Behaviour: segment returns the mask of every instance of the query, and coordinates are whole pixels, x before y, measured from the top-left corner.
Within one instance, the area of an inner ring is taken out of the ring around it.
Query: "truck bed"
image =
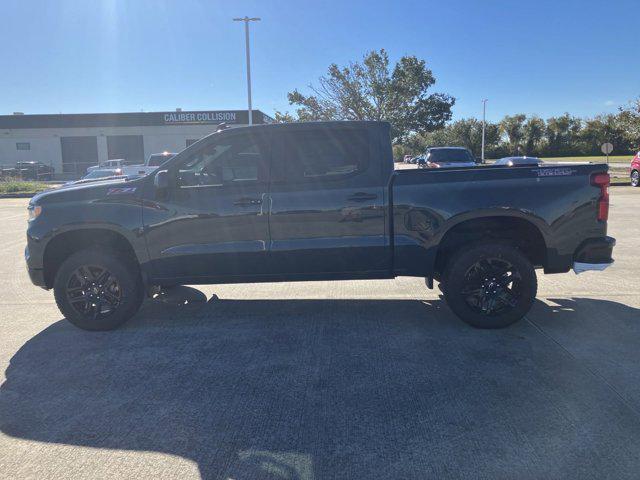
[[[437,275],[436,254],[439,245],[455,227],[461,236],[472,236],[486,225],[510,224],[538,231],[544,242],[545,251],[538,266],[548,273],[569,271],[574,252],[585,238],[606,236],[606,222],[598,221],[596,212],[600,189],[591,184],[591,175],[609,170],[606,164],[568,164],[563,165],[526,166],[518,167],[484,165],[467,168],[427,169],[406,169],[394,171],[390,178],[389,191],[395,274],[400,275]]]

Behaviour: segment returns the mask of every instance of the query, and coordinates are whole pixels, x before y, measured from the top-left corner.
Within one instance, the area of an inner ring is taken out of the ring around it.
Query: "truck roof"
[[[385,126],[390,127],[390,123],[386,121],[361,121],[341,120],[339,121],[317,121],[307,122],[285,123],[279,123],[263,124],[247,126],[243,126],[222,130],[220,131],[235,131],[245,129],[304,129],[314,127],[322,127],[326,128],[333,127],[358,127]]]
[[[445,150],[443,149],[452,150],[467,150],[469,149],[465,147],[455,146],[441,146],[437,147],[428,147],[427,150]]]

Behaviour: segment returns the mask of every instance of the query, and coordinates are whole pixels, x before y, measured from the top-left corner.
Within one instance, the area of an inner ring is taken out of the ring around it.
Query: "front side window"
[[[177,176],[177,185],[182,188],[242,184],[250,182],[261,182],[265,181],[266,172],[264,150],[259,140],[248,135],[237,135],[232,137],[222,138],[216,142],[201,149],[188,158],[178,169]]]
[[[319,129],[317,130],[284,132],[280,137],[277,159],[274,154],[274,166],[272,174],[274,181],[303,182],[315,182],[336,179],[366,170],[369,153],[369,147],[367,131],[354,129],[344,130]]]

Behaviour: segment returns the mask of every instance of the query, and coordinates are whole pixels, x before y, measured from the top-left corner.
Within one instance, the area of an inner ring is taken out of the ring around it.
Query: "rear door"
[[[270,193],[271,203],[270,226],[271,248],[271,270],[275,273],[303,276],[314,275],[325,276],[375,273],[389,270],[390,258],[385,230],[385,190],[382,186],[378,131],[362,126],[302,126],[286,129],[274,129]]]

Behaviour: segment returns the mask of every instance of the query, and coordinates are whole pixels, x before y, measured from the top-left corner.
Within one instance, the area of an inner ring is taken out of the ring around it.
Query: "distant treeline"
[[[354,61],[342,66],[332,63],[316,85],[309,85],[307,93],[295,89],[287,94],[289,104],[296,107],[294,112],[275,112],[275,122],[339,121],[348,120],[390,122],[395,159],[401,159],[404,154],[421,154],[430,146],[465,146],[480,157],[482,138],[482,121],[472,118],[450,122],[456,99],[449,94],[431,91],[437,79],[424,60],[412,55],[401,57],[393,66],[385,49],[366,52],[361,61]],[[520,114],[504,117],[500,122],[486,124],[486,159],[512,155],[544,156],[549,157],[599,155],[602,143],[609,142],[614,145],[613,154],[623,155],[630,153],[640,145],[640,97],[621,107],[617,114],[600,115],[592,118],[579,118],[567,114],[546,119]]]
[[[515,155],[550,157],[601,155],[600,146],[607,141],[614,145],[613,155],[631,154],[639,148],[640,140],[640,119],[636,112],[640,112],[633,107],[624,109],[616,114],[599,115],[595,117],[584,119],[565,114],[547,119],[521,114],[506,116],[498,123],[487,122],[485,138],[485,158],[493,158]],[[420,154],[429,146],[464,146],[472,150],[480,158],[482,137],[482,121],[475,118],[469,118],[452,122],[437,130],[427,133],[411,135],[403,142],[394,146],[394,156],[399,159],[405,154]]]

